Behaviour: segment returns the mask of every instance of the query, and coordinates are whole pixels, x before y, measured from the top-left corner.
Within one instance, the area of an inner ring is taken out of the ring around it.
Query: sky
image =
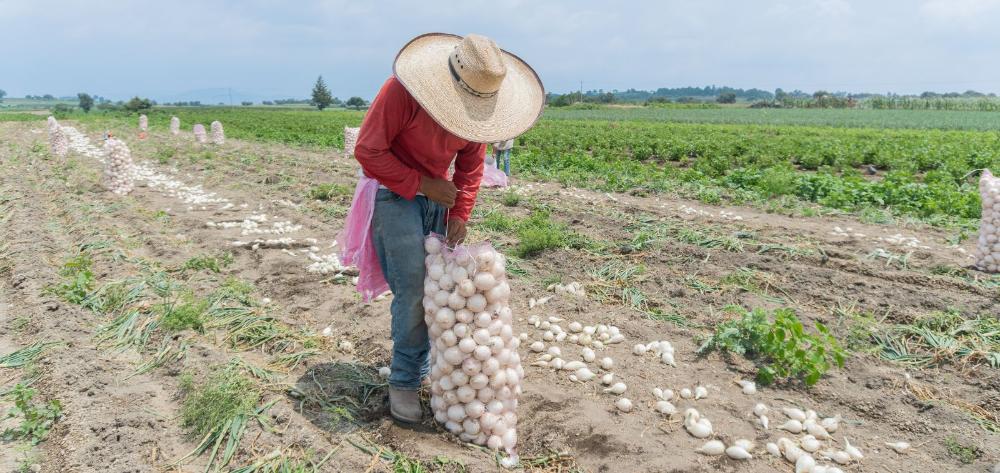
[[[228,103],[230,90],[234,101],[308,96],[316,77],[322,74],[335,96],[372,98],[390,73],[394,56],[409,39],[426,32],[477,33],[491,37],[503,48],[523,58],[536,69],[548,91],[561,93],[582,87],[586,90],[721,85],[746,88],[915,93],[926,91],[1000,90],[1000,0],[731,0],[557,1],[535,0],[445,1],[237,0],[96,1],[0,0],[0,87],[12,97],[43,94],[70,95],[83,91],[119,100],[139,94],[160,101],[196,100]]]

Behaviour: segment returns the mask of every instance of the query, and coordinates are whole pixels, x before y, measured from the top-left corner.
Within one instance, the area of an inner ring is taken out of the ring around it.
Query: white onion
[[[514,411],[517,407],[524,371],[517,348],[527,335],[515,336],[512,326],[514,315],[509,305],[510,289],[506,279],[504,258],[489,248],[459,246],[453,250],[445,249],[437,238],[427,238],[425,242],[425,258],[426,272],[423,305],[431,343],[431,407],[436,421],[463,440],[496,449],[504,448],[510,456],[515,454],[517,417]],[[548,339],[566,339],[566,333],[551,318],[544,325],[549,332]],[[530,348],[537,353],[545,352],[545,343],[537,341]],[[578,370],[585,379],[589,371]],[[557,347],[552,347],[554,353],[560,353]]]

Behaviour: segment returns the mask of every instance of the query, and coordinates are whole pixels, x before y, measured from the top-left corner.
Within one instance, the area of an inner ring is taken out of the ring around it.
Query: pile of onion
[[[423,302],[431,343],[431,405],[436,421],[462,440],[497,450],[503,449],[509,456],[503,464],[512,466],[517,464],[516,445],[517,405],[524,373],[517,350],[520,340],[512,331],[513,314],[509,306],[510,288],[506,280],[505,258],[488,244],[447,248],[438,235],[431,235],[425,240],[426,260],[425,295]]]

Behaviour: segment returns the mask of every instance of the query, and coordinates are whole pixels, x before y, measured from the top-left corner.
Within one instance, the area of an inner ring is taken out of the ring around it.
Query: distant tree
[[[253,102],[249,101],[244,101],[240,103],[242,104],[240,105],[245,106],[249,106],[253,105]]]
[[[273,103],[274,102],[265,100],[266,101],[262,101],[262,105],[273,105]]]
[[[59,103],[54,105],[50,110],[53,115],[59,118],[66,117],[69,113],[73,111],[73,107],[63,103]]]
[[[2,89],[0,89],[0,103],[4,102],[3,101],[3,98],[8,94]]]
[[[321,111],[330,106],[333,102],[333,96],[323,80],[322,76],[319,76],[314,86],[312,93],[312,98],[311,103]]]
[[[52,95],[50,94],[46,94],[42,96],[41,99],[46,100],[53,100],[56,98]]]
[[[781,88],[777,88],[776,90],[775,88],[774,96],[775,100],[779,101],[783,101],[787,99],[788,98],[788,94]]]
[[[153,104],[149,99],[145,98],[140,98],[135,96],[122,106],[127,110],[134,113],[142,110],[146,110],[151,109]]]
[[[79,106],[85,113],[89,113],[94,104],[94,100],[89,94],[85,93],[78,93],[77,98],[78,96],[79,102]]]
[[[719,94],[716,100],[718,103],[725,104],[732,104],[736,102],[736,94],[732,92],[725,92],[720,94]]]
[[[818,90],[813,93],[813,98],[816,99],[820,99],[826,96],[832,95],[827,91],[823,90]]]
[[[357,110],[367,105],[367,101],[366,101],[360,97],[356,96],[349,98],[346,104],[349,107],[353,107]]]

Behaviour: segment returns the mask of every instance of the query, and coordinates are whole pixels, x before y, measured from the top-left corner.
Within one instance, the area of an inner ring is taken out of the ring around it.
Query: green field
[[[860,213],[879,222],[897,217],[919,218],[930,223],[971,226],[980,214],[980,203],[971,171],[987,167],[1000,169],[1000,133],[973,130],[949,130],[958,122],[984,127],[1000,113],[891,110],[794,110],[609,108],[593,110],[548,110],[537,126],[519,139],[514,154],[514,175],[602,190],[639,193],[674,193],[712,203],[756,204],[780,211],[814,212],[825,209]],[[364,112],[253,108],[192,107],[188,108],[158,108],[148,113],[151,127],[165,129],[172,114],[181,118],[184,131],[199,122],[207,125],[214,119],[224,123],[228,137],[311,146],[342,147],[343,127],[359,125]],[[137,116],[117,113],[74,114],[66,118],[119,129],[133,127]],[[0,114],[0,118],[31,119],[30,115]],[[878,168],[875,177],[862,172],[870,165]]]
[[[754,109],[738,107],[710,108],[613,107],[594,109],[567,108],[547,108],[545,117],[549,119],[630,121],[634,120],[688,123],[751,124],[826,126],[853,128],[901,128],[1000,131],[1000,112],[932,110],[819,109]]]

